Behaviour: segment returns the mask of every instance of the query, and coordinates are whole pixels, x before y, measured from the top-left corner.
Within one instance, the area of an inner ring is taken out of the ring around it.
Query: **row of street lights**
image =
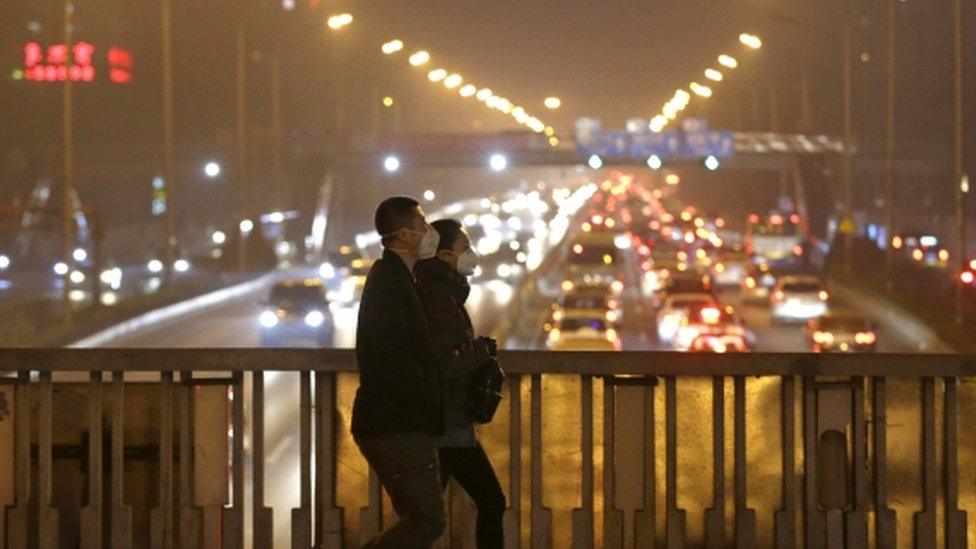
[[[725,76],[720,68],[709,67],[704,70],[704,77],[712,83],[706,85],[693,80],[687,87],[689,89],[679,88],[672,97],[663,106],[661,112],[653,117],[650,122],[650,130],[656,133],[663,131],[690,103],[694,95],[705,100],[714,94],[712,86],[723,81]],[[762,40],[758,36],[743,32],[739,37],[739,43],[751,50],[759,50],[762,46]],[[738,67],[738,60],[734,57],[724,53],[717,56],[716,60],[721,67],[729,71]]]

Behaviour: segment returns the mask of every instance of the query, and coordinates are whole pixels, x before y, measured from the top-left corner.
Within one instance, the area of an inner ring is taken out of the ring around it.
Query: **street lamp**
[[[718,158],[713,155],[709,155],[704,162],[705,167],[710,171],[716,171],[720,166],[720,162]]]
[[[750,34],[746,33],[742,33],[739,37],[740,42],[744,45],[752,49],[758,49],[762,47],[762,43],[761,39],[757,36]]]
[[[430,81],[435,83],[444,80],[448,75],[446,70],[442,68],[432,70],[428,74],[428,78]]]
[[[385,158],[383,162],[383,166],[385,171],[391,173],[397,172],[399,170],[401,163],[398,157],[391,155]]]
[[[400,39],[395,39],[385,43],[381,46],[381,50],[384,54],[389,55],[396,53],[400,51],[404,48],[404,44]]]
[[[589,157],[587,163],[591,169],[597,170],[603,167],[603,161],[599,155],[594,154]]]
[[[648,167],[653,170],[657,170],[661,168],[663,164],[662,159],[657,155],[651,155],[646,162]]]
[[[707,68],[704,73],[707,78],[715,82],[719,82],[723,80],[723,74],[719,71],[712,68]]]
[[[554,110],[561,108],[561,99],[557,97],[547,97],[544,101],[544,105],[547,109]]]
[[[718,62],[722,65],[730,69],[735,69],[738,65],[737,60],[733,57],[726,54],[723,54],[718,56]]]
[[[508,162],[507,158],[503,155],[499,153],[494,153],[489,159],[489,165],[492,170],[496,172],[500,172],[505,170],[507,168]]]
[[[451,89],[457,88],[463,82],[463,78],[457,73],[454,73],[444,78],[443,83],[446,88]]]
[[[354,19],[352,15],[348,13],[343,13],[339,14],[333,15],[327,19],[327,26],[333,30],[339,30],[351,24]]]
[[[212,161],[205,163],[204,169],[204,173],[207,177],[211,178],[215,178],[219,176],[221,172],[221,167],[217,162]]]
[[[413,54],[409,58],[409,63],[413,66],[417,67],[425,64],[430,61],[430,55],[427,51],[421,50]]]

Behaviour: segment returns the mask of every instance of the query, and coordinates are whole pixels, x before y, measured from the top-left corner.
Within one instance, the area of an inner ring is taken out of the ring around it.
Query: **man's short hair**
[[[413,223],[415,216],[416,208],[419,204],[418,200],[405,196],[395,196],[383,200],[378,206],[375,213],[374,222],[375,228],[385,245],[388,235],[402,228],[413,228]]]

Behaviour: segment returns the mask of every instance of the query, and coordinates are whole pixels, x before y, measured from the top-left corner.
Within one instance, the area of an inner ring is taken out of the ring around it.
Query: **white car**
[[[717,307],[714,298],[709,293],[677,293],[669,296],[665,299],[657,315],[657,325],[658,337],[661,343],[668,345],[672,344],[680,328],[687,323],[689,315],[694,311],[711,306]]]
[[[553,350],[620,350],[621,346],[619,335],[609,322],[602,316],[580,311],[566,311],[559,320],[555,321],[553,326],[549,331],[547,339],[547,347]]]
[[[829,293],[819,277],[806,275],[781,276],[771,295],[770,301],[772,318],[773,322],[796,321],[804,321],[820,317],[828,312]]]

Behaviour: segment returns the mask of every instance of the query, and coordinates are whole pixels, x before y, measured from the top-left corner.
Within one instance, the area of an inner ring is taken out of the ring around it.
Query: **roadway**
[[[554,547],[569,546],[571,509],[579,505],[579,476],[561,473],[579,470],[580,381],[574,377],[546,376],[543,381],[545,504],[553,509]],[[110,343],[116,347],[251,347],[260,345],[257,319],[267,286],[225,303],[131,333]],[[276,544],[280,547],[288,546],[288,509],[297,506],[298,414],[298,378],[291,374],[269,374],[266,391],[268,424],[266,428],[267,478],[277,480],[268,486],[267,503],[275,508]],[[349,437],[349,416],[342,413],[338,448],[340,485],[337,503],[346,509],[347,536],[356,536],[357,511],[364,503],[368,470]],[[478,332],[493,334],[511,310],[518,289],[498,280],[475,283],[468,305]],[[507,337],[506,348],[544,349],[543,325],[555,295],[550,292],[530,291]],[[644,431],[640,411],[641,393],[635,388],[621,388],[618,403],[618,458],[620,467],[640,470],[639,433]],[[758,351],[803,351],[807,349],[802,329],[796,326],[773,325],[767,308],[751,306],[738,307],[756,336]],[[661,350],[654,334],[653,312],[636,290],[626,292],[622,338],[624,350]],[[711,438],[707,436],[683,437],[679,437],[679,485],[710,477]],[[751,424],[750,432],[778,433],[778,411],[764,405],[763,393],[779,389],[771,380],[749,380],[750,416],[761,418]],[[507,426],[499,422],[482,429],[482,437],[505,487],[507,484]],[[711,399],[711,380],[684,380],[678,385],[681,410],[707,410]],[[356,308],[334,307],[335,347],[353,347]],[[778,459],[750,464],[750,490],[778,489]],[[684,497],[678,502],[689,510],[688,525],[692,540],[701,526],[701,511],[712,505],[706,491],[697,490],[693,496]],[[640,483],[618,477],[618,507],[629,511],[641,508]],[[911,351],[916,345],[882,329],[878,338],[881,351]],[[349,411],[356,385],[354,376],[341,376],[339,383],[339,410]],[[538,288],[557,287],[565,267],[555,260],[539,277]],[[778,455],[778,435],[761,437],[749,455]],[[774,498],[756,498],[767,508],[757,507],[760,530],[770,532]],[[696,415],[692,413],[679,424],[682,432],[710,431],[710,425],[695,424]],[[600,479],[602,433],[596,428],[596,479]],[[523,488],[523,524],[528,524],[528,485]],[[281,276],[310,276],[315,272],[292,270]],[[602,425],[602,408],[594,406],[595,425]],[[602,383],[594,383],[596,403],[601,401]],[[528,387],[526,382],[522,387],[527,410]],[[739,304],[734,292],[728,295],[729,303]],[[659,438],[663,436],[663,423],[656,428]],[[601,529],[598,502],[596,524]],[[505,404],[498,417],[507,417]],[[857,309],[856,302],[842,305]],[[523,426],[527,441],[528,424]],[[661,408],[656,417],[664,418]]]

